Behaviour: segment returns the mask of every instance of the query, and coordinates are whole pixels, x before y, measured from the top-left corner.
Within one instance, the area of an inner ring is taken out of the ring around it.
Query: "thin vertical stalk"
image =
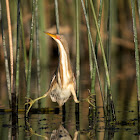
[[[88,35],[88,39],[89,53],[89,57],[90,71],[90,77],[92,80],[93,67],[93,62],[92,59],[93,61],[92,57],[92,53],[90,41],[89,37],[89,33]],[[88,3],[89,5],[88,0],[86,0],[85,4],[86,6],[87,16],[89,21],[89,10]]]
[[[89,25],[89,22],[87,16],[86,11],[83,0],[81,0],[82,5],[85,17],[87,26],[87,30],[88,30],[89,37],[91,44],[93,55],[96,67],[98,79],[99,80],[99,84],[101,93],[103,104],[104,104],[103,94],[102,90],[100,77],[98,65],[96,57],[95,50],[93,45],[92,36],[91,38],[91,33]],[[106,114],[106,110],[104,110],[105,116]]]
[[[110,73],[110,64],[111,54],[110,56],[111,48],[111,11],[109,10],[111,10],[110,6],[111,2],[112,1],[108,0],[108,12],[107,27],[107,33],[108,37],[106,50],[107,62],[108,69],[109,73],[109,75],[111,78]],[[110,110],[110,103],[109,94],[108,96],[109,92],[107,86],[107,81],[105,77],[105,101],[107,108],[108,112],[110,115],[107,116],[110,117],[111,115],[110,112],[111,114]]]
[[[27,96],[29,99],[30,95],[30,90],[31,76],[31,71],[32,61],[32,57],[33,43],[33,38],[34,24],[34,14],[35,4],[35,0],[32,0],[32,17],[31,22],[30,37],[30,42],[29,57],[28,69],[27,84]]]
[[[136,0],[138,1],[138,7],[139,19],[139,23],[140,21],[140,0]]]
[[[91,93],[95,92],[95,87],[96,73],[96,67],[94,62],[92,77],[92,81],[91,86],[92,84]],[[100,30],[101,20],[102,13],[103,5],[103,0],[100,0],[100,5],[98,19],[98,24]],[[96,58],[97,58],[97,54],[98,50],[99,38],[97,34],[96,36],[95,49]]]
[[[49,50],[48,52],[49,48],[45,46],[47,46],[47,42],[46,37],[44,34],[39,34],[39,39],[41,48],[40,51],[40,62],[43,67],[46,67],[48,65],[49,59]],[[45,10],[44,11],[45,6],[44,2],[46,1],[42,0],[44,1],[40,0],[38,2],[38,9],[40,14],[38,18],[39,18],[39,30],[43,31],[46,27],[47,23],[49,23],[49,19],[47,17],[45,20],[46,13],[44,12]],[[45,79],[43,75],[43,78],[41,75],[41,81],[43,81],[43,83],[41,85],[42,88],[41,89],[42,91],[41,92],[42,96],[46,90],[46,87],[45,90],[44,92],[44,88],[46,84],[47,83],[48,83],[48,81],[45,76]],[[41,106],[45,106],[46,103],[42,101],[41,100],[42,104]],[[43,74],[43,70],[42,68],[42,72]],[[46,82],[44,82],[45,80]],[[48,4],[48,1],[47,2]],[[49,11],[48,12],[49,14]]]
[[[90,41],[89,34],[88,35],[88,43],[89,53],[89,57],[90,71],[91,82],[91,87],[90,98],[92,98],[92,100],[90,101],[92,104],[93,105],[89,104],[89,127],[94,128],[95,128],[94,121],[96,117],[96,96],[95,87],[92,86],[94,84],[92,83],[93,79],[92,81],[93,77],[92,79],[93,73],[93,63],[92,54],[92,50]],[[89,5],[88,0],[85,1],[87,2],[85,2],[87,14],[88,20],[90,19],[89,16],[89,8],[88,3]]]
[[[40,85],[40,51],[39,36],[39,32],[38,17],[38,0],[36,0],[36,5],[35,3],[36,7],[35,13],[36,21],[36,45],[37,59],[37,83],[38,97],[42,96],[41,95],[40,90],[41,92],[40,88],[41,90]],[[38,100],[39,106],[40,108],[40,103]]]
[[[6,4],[7,18],[8,26],[9,40],[10,54],[10,59],[11,73],[11,93],[15,92],[14,91],[14,86],[13,79],[14,81],[13,76],[13,51],[12,38],[11,24],[10,13],[9,4],[9,0],[6,0]]]
[[[99,29],[97,20],[94,8],[92,0],[90,0],[90,3],[93,15],[95,23],[95,24],[97,31],[100,43],[101,51],[102,52],[103,60],[105,71],[107,82],[109,94],[110,103],[112,110],[112,117],[114,121],[116,118],[115,114],[115,110],[114,106],[113,99],[111,91],[111,86],[109,74],[107,63],[105,54],[102,42]]]
[[[79,0],[74,1],[76,2],[76,84],[77,88],[76,86],[77,90],[77,96],[79,99],[79,89],[80,75],[80,53],[79,38]]]
[[[48,79],[49,75],[48,76],[47,78],[45,75],[45,73],[49,73],[49,70],[48,69],[44,69],[44,67],[48,66],[49,58],[49,47],[46,46],[48,46],[47,43],[48,40],[47,40],[45,35],[39,32],[39,43],[41,47],[40,48],[40,64],[42,68],[41,71],[41,78],[40,76],[41,84],[41,96],[43,96],[47,89],[46,85],[50,84],[49,83]],[[38,9],[39,13],[38,11],[39,17],[38,15],[39,22],[38,20],[39,24],[39,30],[42,31],[46,28],[46,26],[50,21],[48,15],[49,17],[50,13],[49,10],[47,13],[43,11],[45,11],[45,3],[49,3],[49,1],[44,1],[38,0]],[[45,100],[40,100],[41,104],[41,107],[46,107],[47,103]]]
[[[108,70],[107,63],[104,50],[101,38],[99,29],[97,20],[94,8],[92,0],[90,0],[91,7],[93,14],[95,22],[95,23],[97,30],[98,35],[100,43],[102,55],[103,55],[103,59],[105,70],[107,80],[108,86],[109,89],[110,87],[110,81],[109,74]]]
[[[79,37],[79,0],[75,0],[76,8],[76,87],[77,97],[79,100],[79,92],[80,86],[78,85],[80,85],[79,81],[80,83],[80,52]],[[79,104],[76,104],[75,109],[75,113],[77,127],[76,128],[78,131],[80,126],[79,125],[79,118],[80,120],[79,115]]]
[[[59,1],[55,0],[55,12],[56,20],[56,24],[57,34],[59,34],[59,19],[58,6],[58,2]]]
[[[93,62],[92,55],[92,51],[89,37],[89,33],[88,36],[88,42],[89,54],[89,58],[90,72],[90,77],[92,80],[93,67]],[[85,3],[86,9],[88,20],[90,23],[89,18],[89,10],[88,3],[89,5],[88,0],[86,0]]]
[[[16,97],[18,97],[19,91],[19,56],[20,46],[19,48],[20,42],[20,0],[18,0],[17,3],[17,42],[16,57]]]
[[[132,9],[132,13],[133,25],[133,31],[134,37],[135,51],[135,56],[136,70],[136,75],[137,89],[137,95],[139,103],[140,105],[140,100],[139,102],[140,96],[140,77],[139,62],[139,52],[138,45],[137,32],[136,23],[135,8],[135,4],[134,0],[131,0]],[[138,107],[138,112],[140,108],[139,109],[139,104]]]
[[[10,76],[8,62],[7,53],[5,41],[5,36],[3,24],[2,11],[3,11],[2,6],[0,7],[1,9],[0,10],[0,14],[2,19],[1,20],[1,25],[2,37],[2,41],[4,53],[5,64],[6,74],[7,88],[8,92],[9,104],[11,107],[11,89],[10,80]],[[3,5],[2,4],[2,3],[0,0],[0,5]]]
[[[22,11],[20,11],[20,19],[21,33],[21,42],[23,49],[23,55],[24,61],[25,73],[25,77],[27,83],[27,79],[28,67],[27,56],[26,51],[25,40],[24,33],[23,22],[22,15]]]
[[[96,64],[94,63],[93,69],[91,75],[92,73],[91,77],[92,81],[91,82],[91,94],[93,95],[93,99],[95,100],[94,104],[96,107],[96,99],[95,88],[96,74]],[[98,19],[98,25],[100,29],[101,22],[102,10],[103,4],[103,0],[100,0],[100,5]],[[98,50],[99,39],[98,35],[96,35],[95,49],[96,59],[97,57],[97,56],[98,52],[97,54]]]

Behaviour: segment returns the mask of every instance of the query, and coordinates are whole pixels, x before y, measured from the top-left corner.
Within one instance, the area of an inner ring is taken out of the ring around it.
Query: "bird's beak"
[[[57,39],[57,36],[53,34],[47,32],[43,32],[46,34],[50,36],[55,39]]]

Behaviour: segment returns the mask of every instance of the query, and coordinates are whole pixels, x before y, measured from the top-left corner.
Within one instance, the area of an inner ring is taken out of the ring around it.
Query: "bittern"
[[[80,103],[79,102],[76,95],[76,83],[73,71],[72,70],[69,53],[69,50],[67,42],[63,36],[63,35],[56,34],[56,35],[45,32],[46,34],[50,36],[56,41],[58,45],[59,55],[59,61],[58,66],[55,73],[54,74],[50,83],[50,85],[48,91],[42,96],[33,100],[31,98],[27,98],[30,100],[26,103],[24,103],[30,105],[26,113],[28,114],[29,111],[33,104],[37,101],[41,99],[46,97],[46,96],[50,95],[52,101],[58,103],[60,107],[68,100],[71,94],[72,94],[75,102],[78,103]]]

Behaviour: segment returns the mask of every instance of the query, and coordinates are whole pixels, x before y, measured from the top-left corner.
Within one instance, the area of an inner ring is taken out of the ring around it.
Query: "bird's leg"
[[[79,103],[81,101],[78,101],[75,90],[73,86],[71,86],[71,92],[73,96],[73,98],[75,102],[75,103]]]
[[[44,95],[33,100],[30,98],[25,97],[30,101],[24,104],[27,105],[29,104],[30,106],[29,105],[27,112],[26,110],[26,115],[27,115],[30,109],[35,102],[41,99],[46,97],[49,93],[49,91],[44,94]]]

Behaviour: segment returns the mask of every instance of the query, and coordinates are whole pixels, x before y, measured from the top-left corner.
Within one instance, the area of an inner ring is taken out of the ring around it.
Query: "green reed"
[[[29,56],[28,69],[27,84],[27,96],[29,99],[30,95],[30,90],[31,78],[31,74],[32,60],[33,45],[33,40],[34,26],[34,22],[35,18],[34,20],[35,16],[34,18],[35,4],[35,0],[32,0],[32,17],[31,21],[30,34],[30,41]]]
[[[137,90],[138,104],[139,102],[138,107],[138,112],[139,110],[139,106],[140,108],[139,103],[140,105],[140,99],[139,101],[140,97],[140,77],[139,62],[139,54],[138,43],[137,32],[136,21],[136,17],[135,12],[136,12],[135,8],[135,4],[134,0],[131,0],[132,12],[133,27],[134,40],[135,48],[135,56],[136,70],[136,78],[137,86]]]
[[[47,63],[48,65],[49,59],[49,53],[48,49],[49,50],[47,46],[46,48],[47,44],[47,40],[46,42],[47,39],[43,32],[46,28],[46,26],[50,21],[51,20],[47,18],[47,19],[45,18],[47,14],[48,13],[43,12],[45,11],[45,7],[44,3],[45,1],[38,0],[38,8],[39,14],[40,12],[38,19],[39,17],[39,29],[41,32],[39,35],[39,40],[41,48],[40,51],[40,60],[41,66],[46,67]],[[47,82],[46,83],[48,82],[46,78],[47,77],[42,77],[41,75],[41,79],[44,79],[42,80]],[[46,84],[44,84],[44,81],[41,85],[41,89],[43,89]],[[43,95],[44,93],[44,91],[40,93]],[[44,102],[43,104],[45,104]]]
[[[18,0],[17,3],[17,41],[16,56],[16,97],[18,97],[19,93],[19,64],[20,58],[19,60],[20,56],[20,0]]]
[[[90,41],[89,37],[89,33],[88,36],[88,41],[89,53],[89,57],[90,71],[90,77],[92,80],[93,70],[93,65],[92,52]],[[89,16],[89,5],[88,7],[89,3],[88,0],[86,0],[85,3],[86,9],[88,20],[90,19]],[[89,22],[90,24],[90,21]],[[91,88],[91,90],[92,90],[92,89]],[[94,90],[94,89],[93,88],[93,90]]]
[[[96,56],[95,51],[93,44],[91,33],[88,19],[86,11],[83,0],[81,0],[82,5],[85,17],[86,21],[87,28],[88,32],[91,45],[93,54],[94,60],[96,66],[97,74],[99,82],[101,94],[103,103],[104,104],[103,94],[103,90],[102,89],[100,77],[98,65]],[[104,108],[104,110],[106,116],[106,111]]]
[[[96,64],[94,63],[93,69],[91,75],[91,80],[92,78],[91,83],[91,94],[93,94],[94,98],[92,99],[96,100],[95,88],[96,76]],[[102,14],[103,4],[103,0],[101,0],[100,3],[99,11],[98,20],[98,24],[100,30],[101,20]],[[98,50],[99,39],[98,35],[96,35],[95,48],[96,59],[98,56],[97,57],[98,52],[97,54]]]
[[[111,55],[111,7],[110,9],[111,1],[109,0],[108,0],[107,4],[108,2],[108,6],[107,21],[107,35],[108,39],[107,40],[106,55],[107,63],[109,74],[110,78],[111,76],[110,75],[111,69],[110,71],[111,65],[110,67],[111,63],[110,65]],[[105,102],[108,112],[108,117],[109,117],[113,116],[111,114],[110,102],[109,95],[110,97],[109,92],[107,85],[107,81],[105,77]]]
[[[140,0],[136,0],[138,1],[138,7],[139,19],[139,23],[140,21]]]
[[[95,87],[96,73],[96,68],[95,63],[93,67],[92,80],[92,84],[91,93],[94,92],[95,92]],[[98,24],[100,30],[101,20],[102,13],[103,5],[103,0],[101,0],[100,3],[99,11],[98,20]],[[99,42],[99,38],[97,34],[96,36],[95,49],[95,53],[97,58],[98,46]]]
[[[59,19],[58,6],[58,2],[59,1],[55,0],[55,10],[56,22],[56,26],[57,34],[61,33],[59,31]]]
[[[92,0],[90,0],[90,3],[94,19],[96,28],[97,30],[97,32],[99,39],[101,49],[103,60],[105,71],[107,82],[109,94],[110,104],[112,112],[112,114],[111,114],[113,118],[114,121],[116,118],[114,110],[115,111],[113,100],[113,99],[111,91],[111,86],[109,72],[108,68],[105,54],[103,46],[101,37],[98,24],[97,19],[94,8]]]
[[[38,97],[42,96],[41,95],[40,79],[40,68],[41,70],[40,65],[40,50],[39,35],[39,30],[38,15],[38,0],[36,0],[35,3],[35,10],[36,8],[35,13],[35,17],[36,25],[35,23],[36,27],[36,49],[37,57],[36,55],[37,59],[37,89]],[[38,101],[39,105],[40,108],[40,101]]]
[[[87,99],[89,103],[90,108],[89,109],[89,114],[91,122],[89,122],[89,125],[93,124],[92,123],[93,118],[97,117],[96,116],[96,98],[95,85],[94,87],[92,81],[93,83],[93,69],[94,71],[93,63],[92,54],[92,50],[90,41],[89,34],[88,35],[88,42],[89,56],[90,73],[91,83],[91,90],[89,91],[90,93],[88,94],[90,94],[88,98]],[[89,19],[90,19],[89,14],[89,5],[88,7],[89,3],[88,0],[86,0],[85,3],[87,15],[89,21],[90,24],[90,20]],[[96,55],[97,57],[97,52]],[[96,65],[95,68],[96,70]]]
[[[24,68],[25,70],[24,69],[25,75],[26,84],[27,82],[28,67],[27,56],[25,43],[24,30],[23,24],[22,11],[20,11],[20,19],[21,33],[20,31],[21,39],[21,43],[23,51],[21,52],[23,52],[24,64]]]

